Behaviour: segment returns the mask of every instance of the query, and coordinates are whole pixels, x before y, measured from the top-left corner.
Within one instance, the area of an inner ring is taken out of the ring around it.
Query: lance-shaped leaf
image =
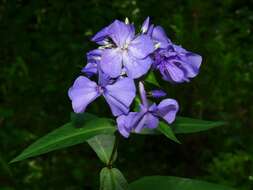
[[[159,131],[163,134],[168,138],[174,141],[175,142],[180,144],[180,142],[176,137],[173,131],[169,125],[162,121],[159,122],[158,131]]]
[[[100,159],[100,160],[106,164],[109,164],[114,147],[115,141],[115,136],[112,134],[101,134],[87,140],[88,143],[96,153]],[[117,151],[114,155],[114,157],[112,160],[113,162],[116,158],[117,154]]]
[[[160,121],[159,127],[155,129],[148,129],[144,128],[140,133],[137,134],[150,135],[159,135],[163,134],[165,135],[172,140],[175,140],[173,141],[177,142],[173,135],[174,134],[194,133],[208,130],[214,128],[219,127],[226,124],[226,122],[220,121],[208,121],[204,120],[196,119],[191,118],[183,117],[178,116],[175,122],[171,124],[170,125]]]
[[[235,190],[232,188],[207,182],[198,180],[184,178],[165,176],[150,176],[148,177],[144,177],[130,184],[130,190],[155,190],[153,189],[162,190]]]
[[[102,169],[100,173],[100,190],[128,190],[129,188],[128,184],[122,173],[117,169],[115,168],[108,168],[106,167]]]
[[[25,159],[28,158],[36,156],[55,150],[60,149],[78,144],[85,142],[85,141],[94,136],[99,134],[106,133],[113,133],[116,129],[111,119],[101,118],[96,118],[96,119],[85,122],[83,126],[80,128],[75,127],[73,123],[71,122],[66,124],[43,137],[39,139],[34,143],[24,150],[21,154],[11,161],[11,163],[14,162],[20,161]]]
[[[219,121],[208,121],[196,119],[184,117],[177,117],[176,120],[171,126],[174,132],[175,133],[179,133],[177,134],[184,133],[194,133],[207,130],[227,124],[225,122]]]

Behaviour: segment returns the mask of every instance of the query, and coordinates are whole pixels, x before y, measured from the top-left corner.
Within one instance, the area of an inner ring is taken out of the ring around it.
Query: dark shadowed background
[[[253,190],[253,184],[253,80],[253,1],[225,0],[194,0],[190,1],[178,0],[171,1],[143,0],[78,0],[74,1],[60,0],[45,1],[41,0],[32,1],[26,0],[0,0],[0,190],[39,190],[43,189],[54,190],[67,190],[98,189],[98,175],[102,165],[88,145],[84,144],[57,151],[32,159],[9,165],[9,161],[28,145],[43,135],[67,122],[72,108],[66,92],[86,62],[85,57],[86,52],[97,46],[89,40],[92,35],[115,19],[123,19],[127,16],[132,21],[139,25],[147,16],[151,16],[152,22],[163,26],[172,40],[190,50],[204,56],[200,74],[190,83],[173,86],[168,83],[164,83],[164,87],[171,98],[176,98],[180,104],[180,115],[210,120],[224,120],[228,122],[227,126],[198,134],[179,136],[182,145],[176,144],[162,136],[132,136],[127,140],[121,139],[119,147],[119,158],[116,164],[130,182],[144,175],[172,175],[202,179],[235,187],[242,190]],[[101,114],[108,114],[110,110],[98,102],[87,108],[94,112],[99,109]]]

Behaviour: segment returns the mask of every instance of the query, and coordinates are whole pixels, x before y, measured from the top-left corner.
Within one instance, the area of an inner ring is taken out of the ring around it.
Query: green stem
[[[115,140],[113,148],[109,161],[107,165],[108,168],[112,168],[112,166],[114,159],[115,155],[117,152],[117,150],[119,142],[119,135],[117,132],[115,135]]]

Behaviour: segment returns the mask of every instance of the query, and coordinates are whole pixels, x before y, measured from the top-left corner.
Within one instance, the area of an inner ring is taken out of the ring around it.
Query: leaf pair
[[[116,126],[113,120],[108,118],[99,118],[93,115],[88,113],[82,114],[76,114],[72,115],[72,120],[68,123],[39,139],[34,143],[28,147],[18,156],[11,161],[11,163],[23,160],[32,157],[40,155],[51,151],[64,148],[86,142],[86,140],[96,152],[100,158],[104,163],[108,164],[109,160],[108,159],[110,152],[110,147],[114,140],[112,135],[116,130]],[[223,125],[225,122],[216,122],[206,121],[182,117],[177,117],[176,121],[170,126],[161,121],[157,130],[144,129],[141,134],[164,134],[168,138],[178,143],[179,142],[174,134],[192,133],[206,130]],[[102,141],[107,144],[106,149],[106,154],[101,150],[98,149]],[[101,134],[111,134],[110,137],[103,136],[99,137],[94,137]],[[97,151],[93,148],[97,146]]]
[[[200,181],[175,177],[157,176],[145,177],[132,183],[129,185],[121,172],[117,169],[112,167],[112,163],[116,160],[117,154],[117,150],[115,147],[116,142],[114,134],[116,127],[113,120],[105,118],[99,118],[91,114],[86,113],[82,114],[72,115],[71,122],[68,123],[45,136],[41,138],[27,148],[17,157],[10,162],[16,162],[31,157],[46,153],[55,150],[71,146],[85,142],[89,144],[96,153],[102,162],[103,162],[108,166],[101,170],[100,177],[100,190],[147,190],[151,189],[168,190],[166,189],[175,190],[232,190],[231,188]],[[205,121],[181,117],[178,117],[175,123],[170,126],[163,122],[160,122],[159,127],[155,130],[144,129],[141,134],[163,134],[170,139],[179,143],[174,134],[187,133],[191,133],[206,130],[223,125],[223,122],[215,122]]]

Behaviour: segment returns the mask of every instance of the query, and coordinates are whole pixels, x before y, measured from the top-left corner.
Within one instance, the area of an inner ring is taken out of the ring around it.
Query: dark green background
[[[96,157],[95,153],[85,144],[54,152],[32,159],[10,165],[7,163],[29,144],[69,120],[69,114],[72,110],[67,94],[68,89],[81,69],[85,64],[85,52],[97,46],[89,40],[92,35],[115,19],[123,19],[127,16],[132,21],[140,25],[147,15],[152,17],[152,21],[163,26],[172,40],[188,49],[203,55],[203,63],[199,76],[190,83],[172,86],[168,82],[164,87],[172,98],[176,98],[180,104],[180,115],[213,120],[224,120],[230,122],[227,126],[198,134],[179,136],[182,145],[175,144],[162,136],[133,136],[127,140],[121,139],[119,147],[119,158],[115,165],[124,173],[129,182],[145,175],[172,175],[202,179],[247,190],[253,189],[253,127],[252,123],[253,109],[253,34],[253,1],[233,0],[196,0],[188,1],[178,0],[174,1],[140,0],[125,1],[115,0],[110,1],[102,0],[78,0],[74,1],[60,0],[45,1],[41,0],[26,1],[0,0],[0,190],[39,190],[43,189],[54,190],[62,189],[66,190],[97,189],[98,183],[98,175],[102,165]],[[98,102],[87,108],[94,112],[100,108],[102,102]],[[108,114],[110,109],[106,108],[99,113]]]

